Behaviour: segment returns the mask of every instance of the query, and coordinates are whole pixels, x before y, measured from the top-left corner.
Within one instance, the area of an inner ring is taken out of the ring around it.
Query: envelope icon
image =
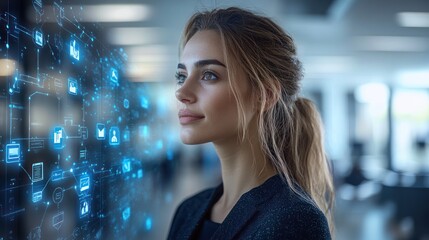
[[[98,140],[104,140],[105,138],[105,125],[100,123],[98,123],[96,129],[96,136]]]

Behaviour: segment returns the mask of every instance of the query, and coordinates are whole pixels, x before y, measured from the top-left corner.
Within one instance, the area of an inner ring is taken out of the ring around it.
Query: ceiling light
[[[386,102],[388,99],[390,93],[389,89],[385,84],[381,83],[372,82],[370,83],[366,83],[356,88],[354,94],[357,101],[363,103],[371,103]]]
[[[148,44],[159,43],[161,36],[161,28],[149,27],[131,27],[127,28],[114,28],[110,29],[107,37],[110,43],[114,45],[141,45]]]
[[[355,44],[359,50],[370,51],[379,51],[402,52],[416,52],[425,51],[429,49],[429,39],[421,37],[415,37],[393,36],[360,36],[355,38]]]
[[[406,87],[425,88],[429,88],[429,70],[424,70],[420,71],[407,71],[401,72],[397,74],[397,83],[401,86]]]
[[[429,12],[401,12],[396,14],[396,19],[399,25],[405,27],[429,27]]]
[[[165,62],[169,60],[174,60],[178,59],[174,56],[170,56],[168,46],[164,45],[154,44],[149,44],[151,45],[147,45],[132,47],[128,47],[125,49],[128,55],[128,62]]]
[[[320,74],[328,74],[345,73],[351,70],[353,65],[353,59],[348,56],[313,56],[309,57],[302,58],[303,65],[305,70],[305,76],[320,76]]]
[[[82,22],[135,22],[147,20],[150,16],[151,10],[148,6],[139,4],[105,4],[101,5],[94,5],[72,6],[68,6],[65,8],[76,9],[82,9]]]

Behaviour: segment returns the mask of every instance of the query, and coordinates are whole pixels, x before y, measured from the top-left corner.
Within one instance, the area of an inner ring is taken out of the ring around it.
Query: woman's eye
[[[177,83],[177,84],[182,85],[185,81],[187,76],[185,74],[177,72],[175,76]]]
[[[202,80],[209,81],[217,80],[218,78],[214,73],[210,72],[204,72],[203,75]]]

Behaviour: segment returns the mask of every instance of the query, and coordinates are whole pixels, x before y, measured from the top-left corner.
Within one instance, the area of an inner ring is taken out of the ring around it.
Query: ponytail
[[[334,193],[333,184],[331,173],[325,153],[323,142],[323,130],[320,116],[315,106],[309,99],[299,97],[296,100],[280,98],[273,108],[267,110],[264,114],[260,115],[260,134],[264,151],[267,157],[280,175],[293,191],[321,210],[327,218],[329,223],[331,235],[334,234],[333,214],[332,213]]]
[[[332,218],[331,212],[333,205],[333,186],[331,174],[326,157],[323,142],[323,131],[321,119],[316,107],[310,100],[303,98],[298,98],[294,103],[292,111],[292,120],[293,122],[290,136],[291,140],[290,152],[291,160],[287,163],[293,162],[292,176],[297,183],[309,194],[317,205],[328,217]]]
[[[325,153],[323,142],[323,129],[321,119],[316,107],[309,99],[299,97],[294,101],[290,101],[288,107],[281,99],[277,105],[277,110],[271,113],[268,119],[279,120],[286,120],[286,125],[283,121],[283,129],[277,129],[277,132],[271,131],[270,135],[275,134],[275,138],[264,142],[265,147],[269,148],[269,158],[282,177],[289,185],[295,193],[301,196],[312,204],[321,209],[327,218],[329,223],[331,235],[334,235],[333,213],[332,213],[334,193],[332,177],[331,173]],[[273,147],[268,147],[270,143]],[[296,189],[297,186],[302,189]]]

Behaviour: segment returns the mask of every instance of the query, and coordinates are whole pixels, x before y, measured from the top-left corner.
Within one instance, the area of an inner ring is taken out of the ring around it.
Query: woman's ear
[[[264,111],[265,111],[269,110],[275,106],[279,99],[281,94],[280,90],[281,89],[276,86],[274,86],[278,84],[272,84],[271,88],[267,88],[263,90],[259,93],[257,98],[258,100],[256,104],[257,104],[257,109]],[[263,91],[265,92],[265,97],[262,92]]]

